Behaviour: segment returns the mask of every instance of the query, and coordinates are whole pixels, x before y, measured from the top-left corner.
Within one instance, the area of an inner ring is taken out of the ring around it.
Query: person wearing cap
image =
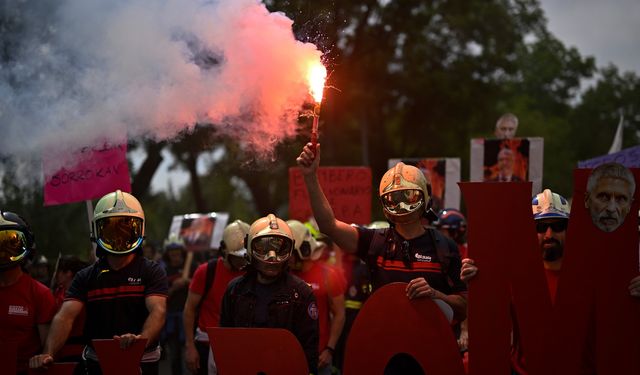
[[[223,297],[220,321],[220,327],[242,327],[281,328],[289,330],[296,338],[304,351],[310,373],[316,374],[318,366],[318,318],[319,312],[312,288],[304,281],[288,271],[288,262],[294,248],[294,239],[293,234],[287,223],[273,214],[270,214],[257,220],[251,225],[246,243],[248,261],[247,272],[230,283]]]
[[[18,374],[27,374],[29,357],[33,355],[39,353],[46,338],[50,323],[56,311],[56,307],[53,295],[49,288],[32,278],[23,268],[25,263],[34,256],[34,237],[26,220],[16,213],[0,210],[0,344],[15,346],[17,357],[16,369]]]
[[[420,169],[400,162],[384,174],[379,184],[379,196],[385,217],[392,224],[392,228],[378,229],[371,229],[353,226],[336,219],[333,211],[320,185],[317,174],[321,155],[321,146],[307,143],[296,160],[302,171],[314,216],[321,232],[332,238],[339,247],[346,252],[356,254],[367,263],[371,271],[371,280],[374,291],[383,286],[393,282],[407,282],[406,294],[409,299],[422,298],[431,298],[458,322],[466,319],[466,286],[460,279],[460,259],[457,246],[433,228],[423,226],[422,219],[427,218],[430,222],[436,218],[431,208],[431,197],[429,183]],[[389,373],[408,373],[418,371],[408,363],[397,363]]]
[[[532,200],[532,211],[535,222],[538,242],[543,261],[548,290],[552,303],[555,303],[557,289],[564,253],[564,247],[570,214],[570,204],[565,198],[549,189],[545,189],[542,193],[535,195]],[[514,374],[527,374],[522,347],[519,338],[518,325],[514,325],[511,361]],[[479,271],[473,259],[467,258],[462,260],[461,279],[467,283],[476,276]],[[640,297],[640,275],[631,281],[629,291],[632,296]]]
[[[319,315],[319,361],[318,368],[319,374],[331,374],[332,370],[337,343],[341,335],[345,321],[345,300],[344,295],[346,281],[336,268],[324,262],[320,261],[325,245],[317,241],[312,235],[308,227],[298,220],[288,220],[287,223],[293,232],[295,243],[293,255],[288,261],[293,274],[299,277],[312,287],[317,303]]]
[[[220,311],[222,298],[230,281],[243,274],[246,263],[246,251],[244,241],[249,232],[249,224],[240,220],[236,220],[225,227],[220,245],[220,257],[208,261],[198,266],[190,283],[186,302],[184,306],[183,319],[185,335],[186,363],[188,370],[195,374],[216,374],[216,368],[205,327],[218,327],[220,323]]]
[[[157,374],[160,355],[159,336],[165,321],[168,286],[165,272],[157,263],[144,258],[141,247],[145,232],[145,216],[139,201],[131,194],[118,190],[102,197],[95,206],[92,222],[91,238],[96,244],[97,261],[76,274],[60,309],[54,318],[42,353],[30,358],[30,368],[45,368],[54,361],[69,335],[73,324],[84,308],[86,312],[84,334],[88,342],[84,349],[81,365],[86,374],[102,374],[97,355],[92,346],[92,339],[116,339],[124,351],[138,340],[146,340],[146,345],[140,365],[143,374]]]

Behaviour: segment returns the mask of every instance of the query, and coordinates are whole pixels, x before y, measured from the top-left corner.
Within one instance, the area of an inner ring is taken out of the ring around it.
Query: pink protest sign
[[[368,224],[371,220],[371,169],[367,167],[319,167],[318,172],[318,178],[337,219],[347,223]],[[307,191],[304,182],[301,170],[295,167],[289,169],[289,218],[305,221],[313,216]]]
[[[119,189],[127,192],[131,192],[131,186],[126,155],[127,148],[125,143],[117,146],[97,148],[86,148],[73,154],[74,165],[56,169],[60,162],[45,157],[43,164],[45,177],[44,200],[44,205],[56,205],[98,198],[108,193]]]

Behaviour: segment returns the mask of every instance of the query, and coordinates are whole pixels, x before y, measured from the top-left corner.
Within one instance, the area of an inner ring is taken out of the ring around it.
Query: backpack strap
[[[444,276],[449,280],[450,278],[448,275],[452,255],[448,243],[447,239],[438,231],[427,226],[426,231],[428,232],[437,253],[438,259],[441,265],[441,270]]]
[[[205,282],[205,286],[204,291],[202,297],[197,306],[196,312],[199,312],[202,305],[205,299],[213,284],[215,276],[218,258],[215,258],[208,261],[207,266],[207,270]]]

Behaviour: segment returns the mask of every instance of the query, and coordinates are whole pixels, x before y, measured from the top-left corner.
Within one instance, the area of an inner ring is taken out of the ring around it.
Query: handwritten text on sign
[[[45,180],[44,193],[45,205],[51,205],[62,204],[98,198],[108,193],[119,189],[130,193],[131,187],[128,166],[126,156],[127,146],[125,144],[111,147],[85,148],[74,155],[76,164],[68,168],[64,167],[58,170],[53,170],[53,162],[46,157],[44,161]]]
[[[337,219],[347,223],[366,224],[370,223],[371,217],[371,170],[367,167],[319,167],[318,172],[318,178]],[[289,218],[305,221],[313,216],[310,205],[307,191],[304,182],[303,176],[299,168],[289,168]]]

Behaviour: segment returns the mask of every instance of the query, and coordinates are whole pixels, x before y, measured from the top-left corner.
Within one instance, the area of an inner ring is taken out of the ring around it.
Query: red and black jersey
[[[154,295],[167,296],[168,290],[166,274],[161,265],[138,255],[128,265],[119,270],[111,269],[106,259],[101,259],[92,265],[78,272],[66,294],[65,300],[77,300],[85,304],[86,316],[84,335],[86,339],[111,339],[115,335],[121,335],[127,333],[139,334],[148,316],[148,311],[145,304],[145,298]]]
[[[461,262],[457,246],[436,231],[428,228],[422,236],[405,241],[394,229],[371,229],[358,227],[359,237],[357,255],[367,263],[371,272],[371,281],[374,290],[392,282],[408,282],[416,278],[424,277],[432,288],[448,295],[466,291],[466,286],[459,278],[461,266]],[[437,246],[446,246],[446,255],[439,254]],[[443,264],[442,256],[446,256],[447,264]],[[375,236],[382,236],[383,240],[376,240]],[[394,231],[393,236],[388,235],[389,231]],[[442,244],[438,245],[441,240]]]

